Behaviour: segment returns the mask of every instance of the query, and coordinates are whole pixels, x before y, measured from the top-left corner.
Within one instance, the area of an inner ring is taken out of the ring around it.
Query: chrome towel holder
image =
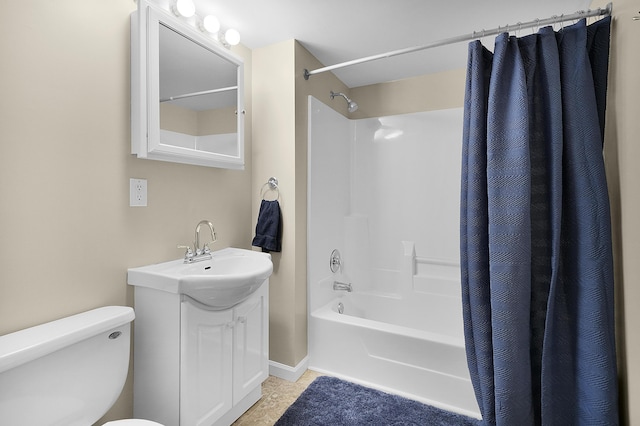
[[[280,196],[280,194],[278,184],[278,179],[274,177],[270,177],[267,182],[261,187],[260,194],[260,198],[264,200],[265,195],[269,191],[275,191],[277,194],[275,201],[279,200]]]

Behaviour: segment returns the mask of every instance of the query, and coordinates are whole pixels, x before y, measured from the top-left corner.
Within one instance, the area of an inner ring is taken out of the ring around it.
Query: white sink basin
[[[271,274],[273,270],[273,265],[269,254],[260,252],[235,248],[226,248],[212,253],[212,259],[189,264],[185,264],[182,259],[141,267],[128,269],[128,284],[136,286],[146,287],[178,294],[184,294],[201,303],[216,309],[226,309],[244,300],[257,289]]]

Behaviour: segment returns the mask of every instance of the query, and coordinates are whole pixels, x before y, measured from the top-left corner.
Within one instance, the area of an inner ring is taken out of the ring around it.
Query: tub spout
[[[339,291],[343,291],[352,292],[352,287],[351,283],[346,283],[335,281],[333,283],[333,290]]]

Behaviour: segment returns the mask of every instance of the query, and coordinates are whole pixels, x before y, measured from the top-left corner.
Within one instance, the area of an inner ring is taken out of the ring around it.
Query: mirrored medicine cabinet
[[[244,75],[243,60],[200,31],[145,0],[138,0],[138,9],[131,16],[131,107],[132,153],[142,158],[214,167],[244,169],[244,126],[243,91]]]

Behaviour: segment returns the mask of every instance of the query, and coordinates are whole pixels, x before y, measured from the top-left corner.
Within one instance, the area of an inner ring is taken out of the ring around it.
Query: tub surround
[[[350,121],[310,96],[308,261],[309,265],[309,368],[398,394],[458,413],[478,417],[479,413],[468,371],[463,336],[458,244],[458,200],[450,195],[459,191],[460,126],[462,111],[458,109]],[[335,249],[341,253],[339,266],[335,260]],[[322,165],[334,164],[329,170]]]

